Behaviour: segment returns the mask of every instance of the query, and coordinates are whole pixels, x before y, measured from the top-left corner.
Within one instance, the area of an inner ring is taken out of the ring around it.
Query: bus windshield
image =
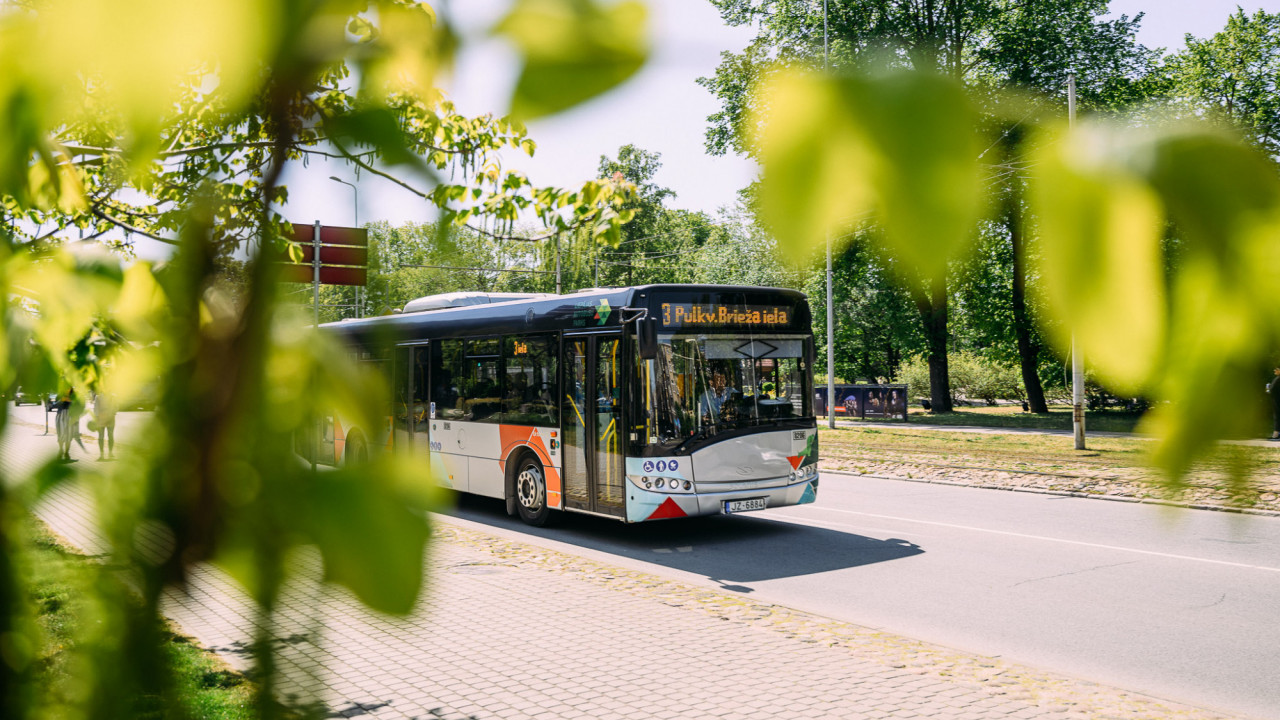
[[[811,416],[811,377],[807,367],[808,338],[801,335],[745,335],[673,334],[659,336],[659,353],[651,365],[649,397],[653,410],[649,426],[650,442],[669,447],[726,430],[776,424],[780,420]]]

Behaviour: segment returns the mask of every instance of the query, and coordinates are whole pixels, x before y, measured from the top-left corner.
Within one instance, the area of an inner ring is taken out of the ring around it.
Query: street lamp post
[[[833,287],[833,262],[831,233],[828,229],[826,236],[826,271],[825,276],[826,308],[827,353],[826,361],[827,385],[826,408],[828,429],[835,429],[834,404],[834,328]],[[829,69],[828,28],[828,2],[824,0],[823,6],[824,16],[824,61],[823,68],[825,74]]]
[[[358,209],[358,189],[355,184],[345,181],[335,176],[330,176],[329,179],[333,181],[350,187],[353,192],[353,220],[355,228],[359,228]],[[362,296],[362,288],[357,285],[355,289],[356,301],[356,311],[357,317],[363,317]]]

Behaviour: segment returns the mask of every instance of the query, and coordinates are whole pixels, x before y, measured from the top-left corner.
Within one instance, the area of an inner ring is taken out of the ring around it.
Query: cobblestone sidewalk
[[[281,656],[283,693],[295,703],[318,702],[330,717],[570,719],[769,718],[1216,718],[1213,713],[928,644],[680,582],[473,530],[460,521],[440,517],[428,563],[429,588],[409,618],[391,618],[368,611],[345,592],[321,585],[318,556],[303,556],[273,628]],[[218,570],[200,567],[187,593],[170,592],[165,611],[178,626],[239,669],[249,667],[247,648],[258,620],[245,598]],[[37,514],[58,533],[89,553],[106,550],[94,527],[88,495],[69,484],[52,492]],[[10,475],[28,470],[53,453],[53,441],[10,434],[0,439],[0,469]]]

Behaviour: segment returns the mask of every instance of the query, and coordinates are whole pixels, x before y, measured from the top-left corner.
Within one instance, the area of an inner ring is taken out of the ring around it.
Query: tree
[[[833,297],[836,317],[841,318],[835,329],[836,354],[835,375],[847,380],[894,377],[904,357],[924,352],[927,346],[918,323],[912,322],[917,310],[903,283],[896,277],[893,261],[885,257],[869,232],[862,232],[850,240],[834,261]],[[822,273],[813,273],[805,290],[813,297],[822,297],[825,292],[825,278]],[[822,313],[815,318],[815,331],[825,337],[826,316]]]
[[[1167,59],[1163,70],[1168,95],[1190,114],[1216,120],[1241,131],[1270,157],[1280,157],[1280,14],[1259,10],[1251,16],[1239,8],[1229,18],[1223,30],[1203,41],[1187,35],[1185,48]]]
[[[804,281],[799,262],[790,261],[781,253],[775,238],[766,232],[746,205],[740,203],[729,209],[723,210],[718,223],[713,223],[705,215],[699,214],[690,217],[694,238],[698,245],[696,254],[682,257],[680,261],[691,274],[687,276],[693,282],[720,284],[738,284],[802,289]]]
[[[1131,97],[1151,54],[1133,41],[1140,18],[1101,19],[1107,14],[1107,0],[961,0],[933,3],[889,3],[876,0],[844,0],[830,3],[831,65],[844,73],[884,66],[903,67],[946,75],[964,83],[976,99],[987,100],[995,90],[1012,87],[1059,94],[1069,70],[1076,70],[1089,103],[1118,106]],[[758,23],[757,39],[741,54],[725,53],[715,76],[698,80],[721,101],[722,109],[708,118],[707,147],[714,153],[733,151],[759,158],[759,147],[753,140],[759,128],[750,124],[754,105],[760,102],[754,88],[779,67],[819,67],[823,65],[823,8],[802,0],[712,0],[731,25]],[[947,388],[948,286],[945,268],[929,276],[903,268],[929,347],[928,353],[934,388]],[[998,143],[1016,121],[995,114],[985,122]],[[1025,369],[1038,364],[1034,343],[1020,341]],[[950,397],[939,389],[932,405],[938,411],[950,410]],[[992,175],[998,187],[1010,176],[999,164]],[[1026,335],[1026,324],[1017,326],[1019,335]],[[1039,387],[1032,376],[1027,385]]]
[[[635,197],[623,207],[634,214],[613,248],[596,247],[592,257],[600,265],[598,274],[602,285],[630,285],[638,283],[671,281],[671,277],[662,277],[662,268],[678,255],[679,245],[677,237],[667,223],[669,210],[664,206],[665,201],[675,197],[675,192],[652,182],[661,165],[661,155],[628,144],[619,148],[616,158],[600,157],[597,171],[601,178],[621,178],[637,187]]]

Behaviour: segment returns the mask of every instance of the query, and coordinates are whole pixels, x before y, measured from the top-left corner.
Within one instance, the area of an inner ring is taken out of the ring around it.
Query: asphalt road
[[[629,526],[590,517],[565,515],[557,527],[532,530],[505,516],[501,503],[466,497],[452,513],[455,517],[542,542],[551,542],[662,575],[748,594],[753,597],[947,646],[995,656],[1118,687],[1237,714],[1280,719],[1280,518],[873,479],[825,474],[816,504],[740,515]]]

